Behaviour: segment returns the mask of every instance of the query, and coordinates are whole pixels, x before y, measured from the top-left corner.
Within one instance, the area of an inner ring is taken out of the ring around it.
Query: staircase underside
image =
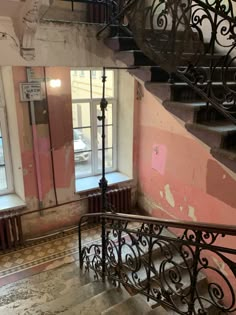
[[[105,44],[114,51],[116,59],[129,67],[138,67],[128,71],[144,83],[145,88],[160,100],[161,99],[163,106],[171,113],[182,120],[187,130],[209,146],[212,155],[223,164],[233,171],[236,172],[236,125],[227,118],[213,106],[208,103],[200,94],[185,82],[176,74],[172,74],[171,81],[168,73],[143,54],[143,52],[139,49],[132,36],[122,33],[119,36],[105,39]],[[220,99],[225,91],[222,85],[222,67],[219,65],[215,70],[214,77],[215,81],[212,85],[214,94]],[[235,76],[236,66],[232,65],[227,70],[227,85],[234,90],[236,87]],[[206,54],[201,60],[201,66],[207,74],[209,67],[209,59]],[[206,88],[203,83],[198,85],[199,89],[204,91]],[[225,108],[230,108],[231,103],[224,103]],[[215,53],[214,58],[219,56]]]

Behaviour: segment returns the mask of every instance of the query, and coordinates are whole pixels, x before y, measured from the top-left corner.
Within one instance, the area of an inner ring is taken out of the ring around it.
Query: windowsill
[[[99,182],[101,178],[101,175],[97,175],[99,176],[94,176],[83,178],[76,179],[76,184],[75,182],[76,189],[76,193],[80,192],[87,191],[100,188],[99,187]],[[132,179],[125,175],[121,173],[117,172],[111,172],[113,173],[108,173],[106,174],[106,178],[108,182],[108,185],[112,185],[128,181],[132,180]]]
[[[26,206],[25,202],[15,194],[10,194],[6,195],[0,196],[0,213],[5,211],[16,210],[23,208]]]

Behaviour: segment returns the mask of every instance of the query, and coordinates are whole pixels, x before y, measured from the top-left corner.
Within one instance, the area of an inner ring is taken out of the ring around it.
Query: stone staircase
[[[207,104],[197,92],[193,90],[191,86],[181,80],[177,75],[173,74],[172,79],[174,83],[170,83],[169,74],[142,53],[135,42],[132,36],[123,31],[117,36],[105,39],[105,44],[114,51],[117,60],[129,67],[141,67],[129,70],[129,72],[144,83],[145,88],[162,101],[162,105],[171,113],[180,119],[183,123],[188,131],[205,143],[210,147],[211,154],[222,163],[235,172],[236,170],[236,126],[212,106],[207,106]],[[213,85],[215,95],[220,97],[224,93],[222,85],[221,66],[219,61],[214,74],[215,81]],[[235,76],[236,66],[231,65],[227,70],[227,81],[229,86],[236,91],[236,85]],[[198,62],[207,72],[212,57],[204,54]],[[216,53],[212,58],[219,58],[220,54]],[[231,104],[223,104],[228,107]],[[200,88],[205,88],[203,84]]]
[[[156,315],[175,314],[177,313],[158,304],[154,301],[150,299],[147,303],[147,298],[128,286],[115,287],[110,281],[95,280],[93,271],[86,272],[80,269],[77,261],[54,269],[48,270],[0,288],[0,314],[3,315],[53,315],[57,314],[70,315],[114,315],[118,314],[133,315]],[[165,289],[173,292],[172,296],[173,300],[180,310],[186,312],[187,303],[181,302],[180,296],[189,291],[191,284],[191,278],[188,271],[192,263],[192,259],[183,259],[179,253],[173,247],[173,256],[171,261],[166,263],[164,275],[165,279],[175,274],[175,269],[179,267],[181,274],[180,281],[174,278]],[[156,290],[159,286],[160,280],[156,273],[160,275],[162,262],[166,259],[167,252],[164,249],[165,245],[163,244],[162,249],[159,247],[153,248],[152,257],[152,263],[156,271],[151,273],[150,290]],[[147,280],[147,276],[145,265],[148,256],[147,247],[144,243],[140,242],[139,250],[142,252],[142,266],[136,274],[140,280],[139,284],[145,284]],[[207,280],[204,274],[200,273],[197,280],[198,284],[198,292],[203,296],[208,297],[207,286]],[[204,301],[207,314],[212,314],[216,313],[216,309],[208,303]],[[165,229],[162,235],[166,237],[175,237],[171,232]],[[132,269],[125,270],[127,277],[133,278]],[[122,252],[122,261],[126,260],[126,254],[131,252]],[[137,252],[134,247],[133,253]],[[171,248],[170,243],[167,247]]]
[[[0,315],[29,315],[33,314],[48,315],[62,314],[67,315],[80,315],[117,314],[124,314],[128,315],[134,314],[139,315],[150,314],[167,314],[165,310],[159,306],[153,311],[144,298],[140,295],[131,296],[124,288],[117,288],[108,282],[94,281],[92,275],[82,273],[77,263],[71,263],[30,277],[26,279],[4,286],[0,288]]]

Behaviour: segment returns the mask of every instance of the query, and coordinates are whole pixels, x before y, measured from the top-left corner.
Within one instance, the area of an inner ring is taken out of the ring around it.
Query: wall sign
[[[20,83],[20,96],[21,102],[32,101],[38,101],[42,100],[41,85],[40,83],[35,82],[32,82],[28,83]]]

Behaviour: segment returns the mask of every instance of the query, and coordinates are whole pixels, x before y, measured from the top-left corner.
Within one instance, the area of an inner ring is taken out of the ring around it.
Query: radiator
[[[23,243],[23,235],[22,230],[21,217],[18,215],[14,215],[12,216],[0,217],[0,248],[3,250],[10,249],[14,248]]]
[[[124,213],[128,213],[131,208],[131,188],[129,187],[124,187],[126,188],[115,189],[108,191],[106,195],[107,200],[109,209],[117,212]],[[88,212],[91,213],[97,212],[101,212],[102,208],[102,202],[101,193],[94,193],[96,194],[92,194],[88,195]]]

